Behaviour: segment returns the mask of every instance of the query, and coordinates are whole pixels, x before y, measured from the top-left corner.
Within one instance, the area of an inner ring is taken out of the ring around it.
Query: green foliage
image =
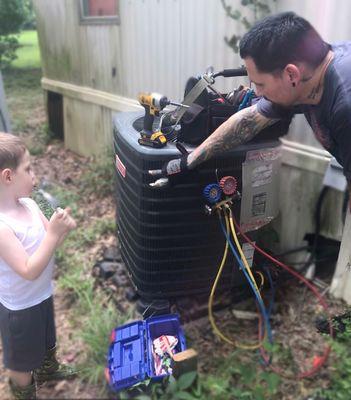
[[[16,57],[15,53],[19,45],[17,37],[14,35],[20,32],[21,27],[25,20],[25,8],[22,0],[0,0],[0,69],[2,69],[10,64]]]
[[[226,2],[226,0],[221,0],[222,5],[225,11],[227,16],[241,23],[246,30],[249,30],[256,21],[261,18],[270,14],[271,10],[269,5],[272,1],[274,2],[277,0],[241,0],[240,2],[242,6],[248,8],[253,18],[248,19],[242,12],[236,9],[234,11]],[[232,48],[235,53],[238,53],[239,49],[239,43],[242,36],[234,34],[231,38],[225,37],[224,39],[227,45]]]
[[[202,392],[199,392],[198,389],[202,390],[201,386],[198,381],[196,372],[189,372],[182,375],[177,379],[172,376],[165,377],[161,383],[155,383],[148,379],[135,385],[131,389],[119,393],[119,399],[124,400],[130,399],[143,400],[191,400],[202,399]]]
[[[344,333],[339,333],[336,340],[332,341],[331,344],[332,348],[337,359],[333,364],[332,370],[331,381],[328,389],[322,389],[317,391],[315,399],[332,400],[349,400],[351,395],[351,382],[350,378],[351,374],[351,320],[346,321],[346,328]]]
[[[230,354],[225,360],[221,359],[213,360],[217,372],[215,375],[209,374],[196,376],[194,373],[189,374],[185,374],[177,380],[172,377],[168,377],[161,383],[145,383],[135,386],[129,391],[124,392],[120,399],[126,399],[135,398],[139,400],[169,400],[173,399],[188,400],[204,399],[237,400],[252,400],[279,399],[280,394],[278,392],[281,381],[280,377],[276,374],[269,371],[265,371],[259,367],[258,360],[247,358],[247,353],[244,363],[242,357],[246,355],[243,352],[238,350]],[[135,394],[136,390],[142,393],[138,396]]]
[[[25,20],[25,10],[24,5],[22,0],[0,0],[0,35],[5,36],[11,34],[19,33],[23,23]]]
[[[25,20],[23,24],[22,25],[22,29],[29,30],[36,29],[36,20],[32,2],[32,0],[22,0],[23,2],[24,11],[25,15]]]
[[[238,350],[229,355],[222,363],[218,365],[218,374],[215,376],[207,376],[203,382],[203,391],[207,398],[220,398],[224,400],[229,400],[233,399],[242,400],[255,400],[274,399],[277,394],[281,380],[277,374],[265,371],[259,368],[258,360],[254,359],[247,359],[243,362],[243,352]]]
[[[0,36],[0,69],[2,69],[9,66],[13,60],[15,60],[17,56],[16,55],[16,51],[19,47],[19,44],[18,39],[14,36]]]
[[[199,399],[199,397],[194,393],[193,388],[195,381],[197,375],[196,372],[189,372],[184,374],[177,379],[172,376],[167,377],[163,385],[152,385],[152,393],[150,398],[153,400],[159,399],[162,400],[188,400]],[[139,400],[143,400],[142,397],[139,396]]]

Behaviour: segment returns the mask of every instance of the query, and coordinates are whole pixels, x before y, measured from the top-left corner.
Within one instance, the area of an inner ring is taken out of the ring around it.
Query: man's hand
[[[188,170],[188,153],[179,158],[170,160],[164,164],[161,170],[149,170],[148,173],[154,177],[161,177],[151,184],[150,182],[150,186],[156,188],[164,187],[170,184],[173,178],[182,174]]]

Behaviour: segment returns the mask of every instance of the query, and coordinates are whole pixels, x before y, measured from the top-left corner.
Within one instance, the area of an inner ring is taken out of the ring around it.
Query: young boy
[[[15,399],[36,399],[36,384],[52,379],[66,379],[74,375],[74,371],[67,366],[59,364],[55,356],[56,337],[52,296],[53,290],[51,281],[54,264],[53,256],[55,251],[70,231],[77,226],[68,209],[56,211],[48,222],[35,202],[29,198],[34,186],[35,178],[31,168],[29,152],[18,137],[5,133],[0,133],[0,327],[4,365],[9,371],[10,390]]]

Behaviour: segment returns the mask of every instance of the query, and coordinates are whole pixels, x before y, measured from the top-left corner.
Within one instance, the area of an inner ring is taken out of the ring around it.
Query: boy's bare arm
[[[51,235],[46,235],[36,252],[31,257],[27,254],[21,243],[10,228],[5,225],[1,224],[0,229],[0,256],[13,270],[23,278],[29,280],[33,280],[39,277],[48,264],[56,249],[59,238],[56,238]]]
[[[0,257],[18,274],[25,279],[30,280],[34,280],[39,277],[44,270],[46,268],[56,249],[62,241],[62,238],[66,236],[69,231],[75,228],[75,223],[70,216],[64,214],[63,216],[55,215],[53,216],[48,224],[48,229],[44,238],[38,248],[30,257],[26,252],[21,243],[10,228],[4,224],[0,224]]]
[[[212,134],[189,155],[187,165],[189,169],[192,169],[203,162],[217,155],[219,155],[236,147],[250,140],[263,129],[277,121],[276,119],[268,119],[258,112],[256,104],[236,113],[216,129],[216,131]]]

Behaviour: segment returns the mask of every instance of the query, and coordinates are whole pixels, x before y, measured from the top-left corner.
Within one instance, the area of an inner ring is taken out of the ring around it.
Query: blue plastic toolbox
[[[118,391],[132,386],[146,379],[150,378],[155,381],[161,379],[166,375],[155,375],[152,352],[152,346],[153,340],[163,335],[167,335],[176,336],[178,340],[175,350],[176,353],[186,350],[186,343],[183,331],[180,324],[179,316],[176,314],[168,314],[149,318],[143,321],[137,321],[117,327],[111,332],[110,343],[107,358],[107,366],[105,372],[106,378],[113,390]]]

